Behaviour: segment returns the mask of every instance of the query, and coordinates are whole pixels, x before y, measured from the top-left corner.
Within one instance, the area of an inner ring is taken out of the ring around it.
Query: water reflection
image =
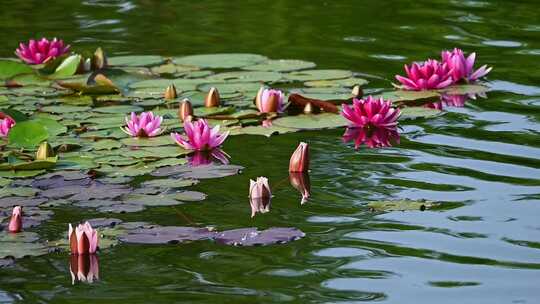
[[[98,257],[94,254],[86,255],[70,255],[70,272],[73,286],[78,280],[79,282],[92,283],[99,279],[99,262]]]
[[[260,197],[254,198],[250,197],[251,217],[253,218],[256,214],[257,213],[266,213],[270,211],[271,201],[271,197]]]
[[[431,103],[425,105],[426,107],[441,110],[445,107],[464,107],[466,102],[469,100],[475,100],[479,97],[483,98],[488,98],[485,92],[475,94],[474,93],[468,94],[443,94],[439,101]]]
[[[400,135],[395,127],[393,128],[375,127],[370,125],[362,128],[347,128],[343,136],[343,141],[346,142],[354,141],[355,145],[355,149],[359,149],[360,145],[365,144],[369,148],[378,148],[389,147],[393,145],[392,143],[399,144]]]
[[[308,173],[296,172],[290,172],[289,175],[289,179],[292,186],[299,191],[302,196],[301,203],[302,205],[306,203],[310,197],[311,191],[310,178]]]
[[[221,149],[216,149],[209,151],[196,151],[188,157],[188,161],[189,165],[194,167],[197,166],[209,165],[214,163],[226,165],[229,164],[229,160],[230,156],[226,152]]]

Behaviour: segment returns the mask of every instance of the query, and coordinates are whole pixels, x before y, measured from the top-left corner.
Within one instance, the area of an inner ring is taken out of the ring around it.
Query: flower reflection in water
[[[290,172],[289,175],[289,180],[292,186],[299,191],[302,196],[301,203],[302,205],[305,204],[308,200],[311,194],[311,190],[310,179],[309,175],[306,171],[305,173],[299,172]]]
[[[73,286],[78,280],[79,282],[92,283],[99,279],[99,262],[98,257],[94,254],[85,254],[83,255],[70,255],[70,270]]]
[[[362,128],[347,128],[343,136],[343,141],[346,142],[354,141],[355,145],[355,149],[357,149],[363,144],[370,148],[377,148],[388,147],[392,146],[392,142],[399,144],[400,135],[395,127],[391,128],[377,127],[371,126],[367,126]]]
[[[446,107],[464,107],[466,102],[469,100],[475,100],[479,97],[483,98],[487,98],[487,96],[484,92],[475,94],[474,93],[468,94],[456,94],[452,95],[450,94],[446,94],[442,95],[439,101],[427,104],[424,106],[433,109],[442,110]]]
[[[224,151],[220,149],[216,148],[209,151],[196,151],[188,157],[188,161],[189,165],[194,167],[197,166],[209,165],[214,163],[226,165],[229,164],[229,160],[230,156]]]

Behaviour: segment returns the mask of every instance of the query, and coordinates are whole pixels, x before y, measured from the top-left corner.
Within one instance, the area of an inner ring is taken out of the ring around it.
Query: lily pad
[[[256,71],[236,71],[232,72],[226,72],[213,75],[206,78],[208,82],[263,82],[270,83],[279,81],[283,77],[281,73],[276,72]]]
[[[243,167],[235,165],[219,165],[211,164],[209,165],[205,165],[193,167],[186,165],[160,168],[154,171],[151,175],[156,176],[170,176],[181,177],[187,179],[200,179],[217,178],[229,176],[239,174],[243,168]]]
[[[47,201],[47,199],[46,198],[36,197],[32,198],[24,197],[3,197],[5,198],[0,198],[0,208],[10,208],[14,206],[19,205],[23,207],[33,207],[38,206]]]
[[[283,74],[284,78],[290,81],[302,81],[302,82],[306,81],[321,80],[342,79],[351,77],[353,75],[351,71],[344,70],[330,69],[324,70],[307,70]]]
[[[27,65],[23,63],[17,61],[9,60],[0,60],[0,80],[2,80],[7,79],[19,74],[32,73],[33,69]]]
[[[407,107],[400,109],[401,111],[401,115],[399,119],[400,120],[406,120],[423,119],[436,117],[441,115],[445,113],[441,111],[436,109],[435,109],[424,107]]]
[[[299,129],[287,128],[289,127],[284,127],[273,125],[269,127],[264,127],[261,125],[257,126],[253,126],[241,127],[237,126],[226,129],[226,130],[230,131],[230,135],[259,135],[269,137],[273,135],[280,134],[292,133],[297,131]]]
[[[129,231],[128,235],[120,236],[119,240],[125,243],[140,244],[176,244],[191,241],[195,241],[208,239],[212,239],[216,233],[206,228],[185,227],[169,226],[163,226],[165,227],[142,228]]]
[[[197,180],[189,179],[153,179],[155,180],[146,181],[141,184],[141,187],[146,188],[146,187],[165,188],[181,188],[194,185],[198,183],[198,181]]]
[[[144,110],[142,107],[131,105],[118,105],[116,106],[111,106],[95,108],[92,110],[95,112],[101,113],[116,114],[125,114],[133,112],[140,112]]]
[[[451,86],[442,90],[441,91],[449,95],[454,95],[475,94],[479,94],[487,92],[491,88],[481,85],[470,84],[468,85],[461,85]]]
[[[217,54],[195,55],[174,58],[173,61],[178,64],[190,65],[197,66],[201,68],[221,68],[225,69],[238,68],[249,66],[259,63],[268,59],[269,58],[259,55],[255,54],[239,53],[230,53],[228,54]]]
[[[4,259],[5,258],[9,257],[17,259],[22,258],[28,256],[37,256],[45,254],[48,252],[46,246],[38,241],[39,237],[36,233],[30,232],[23,232],[15,234],[4,232],[0,232],[0,258]]]
[[[79,55],[72,55],[68,57],[57,67],[52,75],[49,76],[52,78],[65,78],[74,75],[77,71],[78,68],[81,61],[81,56]]]
[[[256,246],[260,245],[283,244],[302,238],[306,235],[302,231],[296,228],[270,228],[262,231],[258,231],[257,228],[240,228],[242,229],[237,229],[220,232],[215,238],[216,242],[221,244],[237,246]]]
[[[244,67],[242,68],[247,70],[262,71],[287,72],[313,68],[317,65],[315,63],[301,60],[287,59],[282,59],[280,60],[269,60],[255,65]]]
[[[311,87],[344,87],[351,88],[356,85],[360,85],[361,86],[366,84],[369,82],[365,79],[361,78],[345,78],[347,79],[327,80],[318,80],[308,81],[304,83],[306,86]]]
[[[116,66],[137,66],[135,67],[144,66],[151,66],[160,64],[164,62],[164,60],[161,56],[149,55],[134,55],[132,56],[119,56],[109,57],[108,60],[109,65]]]
[[[9,142],[14,145],[18,147],[25,148],[33,148],[49,137],[49,135],[46,128],[38,122],[34,121],[25,121],[18,123],[10,130],[9,135]]]
[[[121,143],[128,146],[143,147],[151,147],[164,146],[174,144],[173,140],[172,140],[170,135],[162,135],[162,136],[146,138],[135,138],[131,137],[127,138],[121,140]]]
[[[366,205],[371,209],[377,211],[382,211],[386,212],[393,211],[411,211],[420,210],[422,211],[440,206],[440,203],[431,201],[419,200],[421,201],[409,200],[395,200],[391,201],[376,201],[370,202]]]

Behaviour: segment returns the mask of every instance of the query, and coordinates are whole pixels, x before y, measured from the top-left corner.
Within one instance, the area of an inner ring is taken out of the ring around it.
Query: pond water
[[[307,237],[287,244],[258,247],[219,246],[209,241],[175,245],[120,245],[99,253],[99,282],[72,285],[68,253],[55,253],[17,260],[14,266],[0,269],[0,303],[76,303],[94,301],[109,303],[169,303],[173,302],[228,303],[354,303],[364,301],[380,301],[389,303],[533,303],[540,301],[540,84],[540,20],[536,1],[513,3],[507,1],[277,1],[59,1],[46,5],[37,1],[19,1],[4,5],[0,13],[1,57],[11,57],[19,42],[34,36],[62,37],[78,50],[92,51],[100,45],[111,55],[143,54],[169,56],[227,52],[257,53],[272,58],[292,58],[315,62],[318,68],[350,70],[366,74],[371,82],[364,89],[390,88],[395,74],[401,74],[405,63],[439,55],[440,50],[455,47],[477,52],[479,61],[494,67],[487,80],[491,88],[486,97],[467,101],[464,107],[444,107],[445,114],[434,118],[402,123],[400,144],[386,149],[354,149],[354,143],[342,143],[343,129],[305,132],[267,137],[242,135],[229,138],[223,147],[233,164],[245,167],[241,175],[205,180],[189,189],[208,194],[205,200],[172,207],[149,207],[143,211],[113,216],[126,221],[145,221],[163,225],[188,226],[213,226],[220,230],[248,227],[298,227]],[[311,143],[311,199],[301,206],[299,193],[288,184],[288,158],[300,140]],[[37,230],[43,237],[53,239],[65,235],[66,223],[105,215],[94,211],[72,207],[56,207],[54,216]],[[251,217],[247,195],[250,177],[267,176],[273,188],[272,212]],[[424,211],[374,212],[365,206],[368,201],[399,199],[443,201],[451,207]]]

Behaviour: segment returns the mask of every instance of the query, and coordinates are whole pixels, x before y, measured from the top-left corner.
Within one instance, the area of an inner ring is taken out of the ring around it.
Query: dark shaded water
[[[144,220],[166,225],[214,225],[220,229],[244,227],[297,226],[308,234],[305,239],[282,246],[239,248],[219,246],[206,242],[177,246],[120,246],[100,254],[100,282],[71,286],[68,256],[55,254],[18,261],[16,268],[0,270],[0,303],[23,302],[61,303],[86,301],[144,303],[196,302],[247,303],[261,302],[328,303],[376,300],[391,303],[536,303],[540,302],[540,123],[540,18],[537,1],[391,1],[348,1],[330,2],[306,1],[91,1],[61,1],[45,4],[40,1],[24,1],[0,4],[1,56],[11,56],[19,41],[34,36],[57,36],[71,42],[78,51],[102,46],[111,54],[157,54],[175,56],[198,53],[253,52],[276,58],[295,58],[313,61],[323,68],[344,68],[381,77],[369,83],[368,88],[386,88],[405,62],[438,56],[439,50],[456,46],[479,54],[479,60],[495,67],[489,78],[492,88],[487,98],[467,102],[464,108],[446,107],[447,115],[420,123],[404,125],[400,145],[390,149],[354,151],[352,144],[341,143],[342,130],[305,133],[267,138],[234,136],[223,146],[235,163],[247,167],[242,175],[202,182],[195,188],[210,195],[206,201],[174,207],[156,208],[120,217],[127,220]],[[289,155],[299,140],[308,140],[312,147],[312,198],[307,205],[299,206],[299,194],[285,182]],[[444,211],[372,213],[363,205],[369,200],[398,198],[423,199],[457,202],[460,207]],[[273,210],[268,214],[251,219],[247,196],[248,178],[266,174],[274,186]],[[43,235],[59,235],[68,221],[97,216],[72,209],[57,211],[53,222],[43,227]]]

